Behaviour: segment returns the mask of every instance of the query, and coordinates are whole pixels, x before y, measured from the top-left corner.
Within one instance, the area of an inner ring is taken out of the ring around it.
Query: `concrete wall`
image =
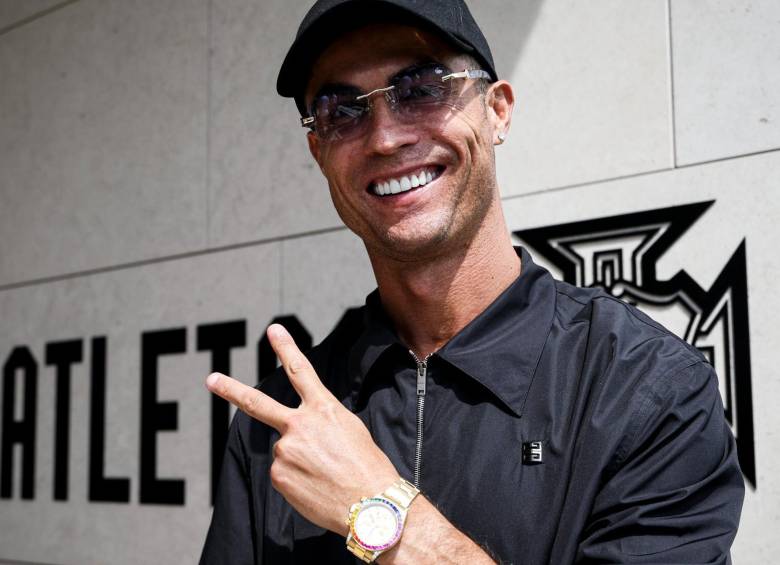
[[[8,490],[0,500],[0,560],[48,563],[194,563],[209,521],[211,436],[223,424],[201,382],[213,365],[213,354],[198,338],[206,325],[233,322],[235,341],[224,338],[233,375],[253,384],[269,361],[261,333],[274,316],[294,314],[318,342],[349,307],[360,305],[374,282],[360,242],[340,225],[317,167],[310,160],[294,106],[275,95],[277,69],[309,2],[273,0],[1,0],[0,5],[0,362],[3,366],[2,421],[17,442],[1,463]],[[780,332],[776,326],[780,197],[780,5],[774,0],[471,0],[472,9],[494,48],[499,73],[515,84],[519,101],[508,143],[498,149],[499,178],[510,228],[527,244],[533,229],[608,217],[599,228],[639,211],[669,209],[669,226],[683,217],[679,205],[715,201],[655,263],[658,281],[683,271],[703,289],[710,289],[744,240],[748,304],[734,299],[740,288],[728,287],[729,316],[750,320],[731,341],[749,352],[748,360],[721,358],[724,397],[744,455],[750,446],[755,470],[734,552],[734,563],[768,563],[780,552],[780,457],[778,453],[780,382],[774,363]],[[674,326],[671,305],[645,305]],[[560,268],[536,248],[538,262]],[[591,229],[580,225],[563,229],[570,235]]]

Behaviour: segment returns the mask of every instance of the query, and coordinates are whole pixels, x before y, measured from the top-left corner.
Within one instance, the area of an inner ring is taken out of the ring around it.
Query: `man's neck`
[[[502,216],[499,211],[500,221],[486,221],[487,228],[483,229],[467,244],[423,261],[402,262],[387,260],[369,252],[377,281],[383,306],[393,321],[400,338],[421,359],[440,348],[489,306],[520,275],[520,260],[514,249]]]

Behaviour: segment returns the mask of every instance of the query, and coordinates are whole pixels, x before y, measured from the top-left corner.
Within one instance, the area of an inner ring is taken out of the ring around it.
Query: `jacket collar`
[[[434,354],[488,389],[518,416],[522,415],[525,399],[552,324],[556,299],[555,282],[547,270],[535,264],[525,249],[515,248],[522,261],[521,275],[481,313]],[[400,341],[389,318],[382,307],[379,294],[376,290],[367,297],[364,313],[364,330],[350,352],[349,369],[352,377],[354,402],[365,377],[383,353],[394,344],[407,349]]]

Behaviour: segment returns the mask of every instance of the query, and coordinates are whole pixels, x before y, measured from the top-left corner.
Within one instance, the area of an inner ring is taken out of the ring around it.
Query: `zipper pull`
[[[427,361],[426,360],[417,363],[417,396],[425,396],[426,392]]]

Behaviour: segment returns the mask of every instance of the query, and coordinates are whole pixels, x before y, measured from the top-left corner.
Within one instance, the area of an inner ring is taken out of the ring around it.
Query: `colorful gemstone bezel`
[[[359,509],[354,513],[351,521],[350,528],[352,535],[358,545],[365,549],[373,551],[383,551],[391,547],[400,539],[403,526],[403,515],[397,506],[387,499],[376,497],[371,498],[366,498]],[[373,504],[379,504],[388,508],[393,511],[396,519],[396,529],[390,541],[384,544],[378,545],[373,545],[365,543],[358,535],[355,529],[355,525],[357,521],[357,517],[363,506],[371,505]]]

